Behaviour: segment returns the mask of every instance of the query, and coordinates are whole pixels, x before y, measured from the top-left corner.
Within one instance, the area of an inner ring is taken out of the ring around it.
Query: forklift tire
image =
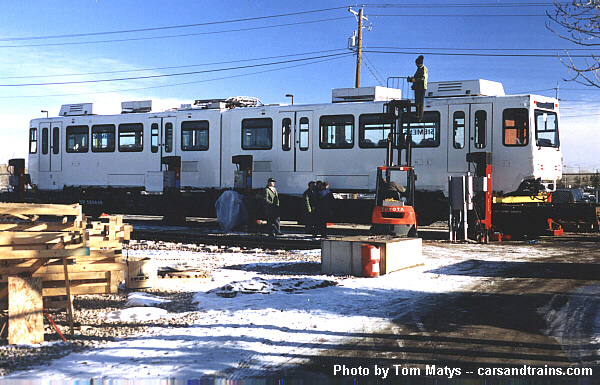
[[[417,230],[416,226],[412,226],[407,235],[408,238],[417,238],[418,236]]]

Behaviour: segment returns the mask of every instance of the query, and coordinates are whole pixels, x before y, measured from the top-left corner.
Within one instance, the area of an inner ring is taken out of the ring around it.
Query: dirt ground
[[[249,349],[245,343],[246,335],[236,330],[245,327],[236,320],[233,324],[224,324],[225,317],[217,318],[223,331],[211,336],[219,339],[230,338],[230,347],[248,353],[215,361],[232,363],[214,378],[235,380],[240,379],[305,380],[310,383],[423,383],[426,378],[437,384],[458,384],[447,380],[482,378],[540,380],[568,377],[573,384],[584,378],[597,378],[600,370],[600,236],[583,234],[537,240],[493,243],[485,245],[470,243],[452,243],[422,231],[424,264],[380,277],[385,284],[377,284],[378,278],[332,277],[339,281],[364,280],[364,285],[374,290],[362,291],[356,295],[376,295],[378,288],[393,288],[376,301],[378,308],[371,313],[362,311],[370,301],[351,296],[332,299],[323,296],[322,301],[340,305],[345,298],[358,300],[346,308],[361,313],[362,325],[332,325],[309,331],[310,338],[293,343],[282,337],[259,338],[261,347],[268,346],[265,351]],[[284,251],[271,253],[250,253],[230,259],[219,253],[198,253],[201,265],[211,270],[222,268],[252,272],[271,278],[285,279],[321,275],[318,254],[303,255]],[[191,328],[205,316],[193,301],[194,293],[183,293],[173,304],[184,308],[171,309],[176,313],[189,311],[188,318],[176,318],[164,328]],[[194,368],[215,351],[192,348],[186,361]],[[168,365],[171,355],[136,358],[148,365]],[[276,328],[290,338],[300,328],[291,326],[285,322]],[[338,308],[316,305],[315,314],[334,314]],[[266,362],[259,359],[266,352],[277,359]],[[89,368],[88,378],[101,375]],[[345,313],[340,322],[355,315]],[[295,309],[282,306],[280,311]],[[178,252],[182,245],[172,245]],[[211,316],[205,325],[212,325]]]
[[[344,344],[333,349],[305,351],[297,357],[305,363],[284,374],[293,377],[325,377],[336,382],[349,383],[362,379],[366,381],[417,377],[446,378],[516,377],[523,378],[536,378],[570,374],[569,378],[592,377],[600,368],[599,345],[600,328],[600,237],[584,235],[559,239],[477,245],[466,245],[462,248],[472,254],[454,264],[434,269],[429,273],[478,277],[477,283],[463,291],[447,293],[427,293],[412,303],[402,299],[388,304],[390,316],[388,323],[369,326],[347,337]],[[452,253],[460,248],[447,242],[429,242],[434,247]]]

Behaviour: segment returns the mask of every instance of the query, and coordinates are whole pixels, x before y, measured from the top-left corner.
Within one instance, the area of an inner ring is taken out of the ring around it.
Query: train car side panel
[[[174,126],[175,135],[174,152],[181,157],[181,186],[198,188],[219,187],[221,175],[221,110],[196,110],[189,113],[180,115],[178,120]]]

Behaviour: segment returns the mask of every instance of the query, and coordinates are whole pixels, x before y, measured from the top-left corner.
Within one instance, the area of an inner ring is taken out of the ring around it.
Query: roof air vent
[[[70,104],[62,105],[58,116],[77,116],[92,115],[92,109],[93,103],[81,103],[79,104]]]

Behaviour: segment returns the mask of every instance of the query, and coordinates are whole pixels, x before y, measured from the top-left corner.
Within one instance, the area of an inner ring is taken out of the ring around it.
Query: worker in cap
[[[269,178],[266,188],[265,187],[263,198],[265,206],[265,212],[267,223],[268,233],[272,236],[277,235],[281,235],[282,233],[280,229],[280,222],[279,199],[277,191],[275,187],[275,182],[276,182],[274,178]]]
[[[414,91],[415,97],[415,104],[417,108],[418,121],[422,121],[424,113],[423,109],[424,107],[424,96],[427,88],[428,70],[424,65],[423,62],[424,57],[421,54],[415,61],[417,68],[416,72],[412,77],[408,76],[407,81],[413,83],[411,87]]]

